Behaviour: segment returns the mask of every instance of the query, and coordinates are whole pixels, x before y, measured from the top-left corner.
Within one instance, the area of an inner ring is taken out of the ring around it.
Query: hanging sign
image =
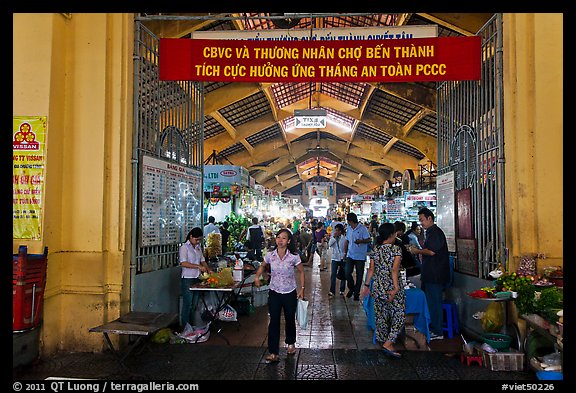
[[[263,41],[161,38],[159,46],[159,70],[160,80],[177,80],[243,82],[396,82],[422,81],[480,80],[481,50],[481,36],[465,37],[440,37],[393,40],[299,41]]]
[[[214,183],[235,184],[243,186],[247,186],[249,183],[249,174],[247,169],[241,166],[223,165],[205,165],[203,171],[204,183],[205,185]]]
[[[294,112],[295,128],[325,128],[326,124],[327,110],[295,110]]]
[[[191,38],[196,39],[223,39],[244,40],[267,41],[323,41],[370,40],[407,39],[414,38],[437,37],[438,25],[405,25],[403,26],[336,28],[316,28],[312,30],[304,29],[280,29],[258,30],[215,30],[195,31],[191,32]]]
[[[449,252],[456,252],[456,233],[455,202],[455,176],[454,171],[450,171],[443,174],[438,175],[436,180],[437,190],[437,205],[436,224],[444,231],[446,238]]]

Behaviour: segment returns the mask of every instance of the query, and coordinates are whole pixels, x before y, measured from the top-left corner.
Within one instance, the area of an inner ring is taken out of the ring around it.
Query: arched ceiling
[[[217,161],[246,167],[259,184],[278,191],[298,194],[302,183],[309,179],[333,181],[356,193],[362,194],[381,186],[386,180],[394,178],[395,174],[411,168],[417,174],[420,165],[437,164],[436,101],[436,82],[412,83],[236,83],[215,82],[205,84],[205,110],[204,143],[205,160],[214,156]],[[242,14],[142,14],[145,25],[160,38],[187,38],[194,31],[211,30],[275,29],[290,21],[297,24],[292,29],[382,26],[422,25],[433,24],[438,25],[438,36],[474,35],[492,15],[484,13],[462,14],[447,13],[437,14],[414,13],[406,14],[329,14],[319,18],[316,14],[292,20],[270,18],[271,14],[246,13]],[[320,129],[294,128],[294,110],[322,109],[327,111],[327,127]]]

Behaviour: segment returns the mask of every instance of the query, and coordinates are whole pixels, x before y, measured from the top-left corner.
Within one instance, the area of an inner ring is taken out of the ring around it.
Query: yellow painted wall
[[[505,167],[506,233],[510,257],[510,268],[515,271],[522,255],[541,254],[547,258],[536,259],[539,272],[546,266],[563,266],[563,14],[544,13],[539,14],[504,14],[504,88]]]
[[[29,253],[40,253],[44,246],[49,248],[47,280],[44,302],[44,318],[41,339],[43,356],[59,350],[96,350],[103,347],[102,336],[87,333],[89,328],[119,316],[121,308],[127,311],[129,304],[129,261],[132,110],[132,64],[133,20],[130,14],[72,14],[70,19],[61,14],[13,14],[13,115],[42,115],[48,117],[43,236],[40,242],[13,240],[13,252],[22,244],[29,245]]]

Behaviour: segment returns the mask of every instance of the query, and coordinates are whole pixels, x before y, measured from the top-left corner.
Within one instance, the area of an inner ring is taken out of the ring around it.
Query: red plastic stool
[[[469,366],[474,362],[476,362],[481,367],[483,363],[483,359],[481,355],[470,355],[465,353],[461,353],[461,355],[460,360],[463,364],[465,360],[468,367]]]

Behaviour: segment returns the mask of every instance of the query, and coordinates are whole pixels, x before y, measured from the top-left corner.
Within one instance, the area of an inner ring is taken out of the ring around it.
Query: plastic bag
[[[307,325],[308,319],[307,311],[309,303],[309,301],[302,299],[298,299],[297,306],[296,315],[296,319],[298,322],[301,329],[307,329]]]
[[[217,317],[219,320],[227,322],[236,321],[237,321],[237,312],[232,306],[228,305],[227,305],[218,312]]]
[[[482,318],[482,328],[487,332],[499,332],[503,325],[503,306],[501,302],[492,302],[487,307]]]
[[[338,267],[337,275],[337,279],[341,280],[345,280],[345,273],[343,265]]]
[[[191,326],[188,322],[184,329],[178,336],[184,339],[189,343],[199,343],[204,342],[208,340],[210,336],[210,323],[204,326]]]

